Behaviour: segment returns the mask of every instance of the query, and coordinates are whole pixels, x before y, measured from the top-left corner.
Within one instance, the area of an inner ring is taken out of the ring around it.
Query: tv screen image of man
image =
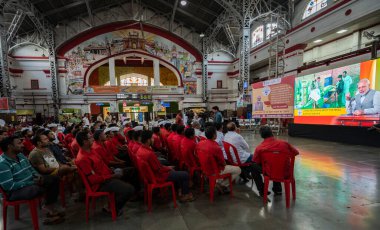
[[[254,111],[263,111],[263,102],[261,100],[261,96],[257,96],[257,101],[254,105]]]
[[[359,81],[358,86],[358,92],[352,99],[349,92],[346,95],[346,106],[347,114],[360,116],[361,115],[367,115],[380,114],[380,92],[372,89],[370,89],[370,82],[368,79],[364,78]]]

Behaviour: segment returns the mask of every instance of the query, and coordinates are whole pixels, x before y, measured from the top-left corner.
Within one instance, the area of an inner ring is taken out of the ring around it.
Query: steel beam
[[[91,27],[95,26],[94,25],[94,20],[90,5],[90,0],[85,0],[85,2],[87,10],[90,20]]]
[[[169,31],[172,32],[173,32],[173,25],[176,11],[178,6],[179,0],[176,0],[173,7],[173,11],[172,12],[170,21],[169,26]]]
[[[202,89],[202,97],[204,102],[207,103],[208,99],[208,93],[207,95],[208,85],[208,55],[207,44],[207,40],[205,36],[202,40],[202,55],[203,59],[202,66],[202,84],[203,82]]]

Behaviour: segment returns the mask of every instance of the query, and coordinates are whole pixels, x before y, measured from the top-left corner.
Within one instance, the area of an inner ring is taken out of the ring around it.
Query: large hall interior
[[[0,187],[1,211],[0,229],[20,230],[39,229],[188,229],[380,229],[380,150],[380,11],[380,0],[12,0],[0,0]]]

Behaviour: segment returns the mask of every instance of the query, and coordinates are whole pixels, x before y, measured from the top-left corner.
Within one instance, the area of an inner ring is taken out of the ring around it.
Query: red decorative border
[[[129,20],[127,21],[119,22],[115,22],[98,26],[86,31],[82,32],[73,38],[66,41],[57,48],[57,56],[64,56],[65,53],[81,43],[90,39],[98,35],[114,31],[125,29],[140,29],[140,23],[137,21],[133,21]],[[196,48],[180,37],[174,34],[152,25],[147,24],[143,24],[144,31],[152,33],[165,38],[175,43],[192,54],[196,59],[196,61],[201,61],[202,57],[201,53]]]

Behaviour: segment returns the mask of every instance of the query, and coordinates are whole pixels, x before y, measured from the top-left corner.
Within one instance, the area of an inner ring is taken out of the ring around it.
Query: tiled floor
[[[159,202],[155,199],[152,213],[147,213],[142,203],[137,202],[128,204],[124,215],[115,222],[111,222],[111,217],[105,216],[99,211],[92,215],[89,224],[85,223],[84,205],[71,203],[67,209],[67,218],[64,224],[53,226],[45,226],[41,225],[41,229],[130,229],[240,229],[329,229],[380,229],[380,184],[378,180],[380,176],[380,148],[375,148],[296,138],[280,137],[286,139],[300,150],[301,154],[296,161],[295,171],[297,187],[297,201],[291,203],[291,207],[286,210],[284,196],[276,197],[270,196],[271,202],[263,207],[262,199],[258,197],[255,185],[252,191],[250,184],[234,186],[234,198],[216,195],[215,202],[211,204],[208,200],[208,194],[198,194],[196,202],[185,204],[179,204],[179,208],[174,209],[170,200]],[[20,221],[14,221],[12,209],[8,213],[8,229],[31,229],[31,222],[29,212],[24,207]],[[244,135],[253,149],[262,139],[256,135],[245,133]]]

